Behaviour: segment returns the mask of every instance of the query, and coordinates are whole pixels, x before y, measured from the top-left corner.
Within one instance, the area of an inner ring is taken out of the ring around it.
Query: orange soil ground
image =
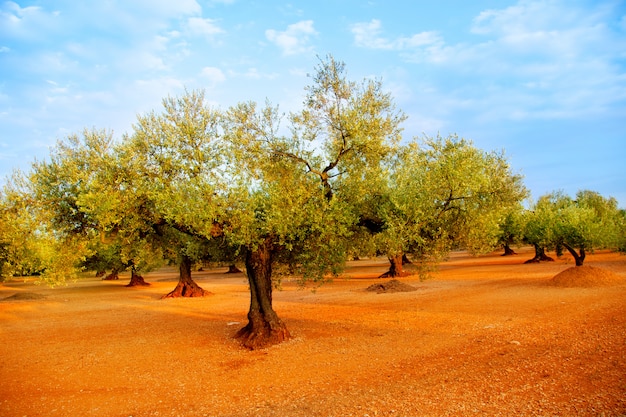
[[[225,275],[223,269],[193,274],[201,286],[215,294],[202,299],[158,299],[175,287],[176,275],[172,269],[145,275],[151,287],[125,288],[128,279],[110,282],[90,278],[54,289],[15,280],[0,286],[0,358],[0,416],[475,416],[626,416],[626,256],[605,252],[589,255],[585,264],[611,271],[619,278],[612,282],[587,280],[582,287],[553,285],[551,278],[574,265],[568,256],[553,263],[523,264],[533,254],[527,249],[515,257],[487,256],[474,258],[455,252],[432,279],[421,283],[415,276],[401,280],[416,287],[418,291],[381,294],[365,291],[388,266],[383,259],[351,262],[346,276],[313,292],[299,289],[287,280],[274,297],[274,306],[294,336],[292,340],[264,350],[247,352],[231,337],[245,322],[249,298],[243,275]],[[27,298],[28,293],[43,295],[44,299],[8,299],[15,293]]]

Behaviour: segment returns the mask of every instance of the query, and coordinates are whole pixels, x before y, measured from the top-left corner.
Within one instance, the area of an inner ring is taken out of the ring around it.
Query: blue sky
[[[271,101],[284,111],[297,110],[319,57],[329,54],[346,63],[349,78],[379,77],[409,118],[404,126],[405,137],[455,133],[486,150],[505,150],[514,170],[522,174],[533,198],[558,189],[573,195],[578,189],[590,189],[618,199],[621,208],[626,207],[626,2],[615,0],[461,1],[327,0],[292,2],[276,0],[124,0],[80,1],[72,0],[0,1],[0,176],[5,177],[15,168],[28,169],[32,160],[45,158],[57,140],[91,127],[112,129],[118,137],[130,131],[137,114],[160,109],[162,97],[202,87],[211,103],[224,108],[241,101]]]

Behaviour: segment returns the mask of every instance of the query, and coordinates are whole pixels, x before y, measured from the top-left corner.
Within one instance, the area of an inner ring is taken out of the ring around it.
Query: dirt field
[[[127,277],[111,282],[91,278],[56,289],[15,281],[0,285],[0,392],[0,416],[469,416],[626,416],[626,256],[609,253],[588,254],[586,264],[614,272],[620,279],[609,283],[588,281],[581,287],[555,286],[549,280],[574,264],[569,256],[553,263],[521,264],[532,255],[527,249],[515,257],[487,256],[474,259],[456,252],[432,279],[421,283],[414,276],[401,280],[418,288],[413,292],[379,293],[365,291],[388,266],[383,259],[351,262],[347,275],[313,292],[299,289],[287,280],[274,297],[274,306],[294,336],[291,341],[260,351],[244,351],[231,337],[246,321],[249,297],[243,275],[224,275],[224,269],[193,274],[199,285],[215,294],[202,299],[158,299],[175,287],[176,275],[172,270],[145,275],[150,288],[125,288]]]

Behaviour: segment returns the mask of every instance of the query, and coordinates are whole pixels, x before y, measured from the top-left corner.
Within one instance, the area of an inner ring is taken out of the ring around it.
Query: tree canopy
[[[493,250],[498,243],[499,229],[509,211],[525,197],[526,191],[520,176],[513,173],[503,153],[481,151],[469,141],[453,135],[448,137],[425,138],[411,141],[401,149],[391,166],[386,191],[369,205],[382,229],[375,234],[376,248],[388,256],[392,264],[391,276],[400,269],[402,254],[413,254],[424,265],[442,258],[453,248],[465,248],[474,253],[482,253]]]
[[[612,198],[606,198],[595,192],[587,190],[577,192],[575,199],[559,192],[555,192],[548,196],[549,206],[552,221],[550,225],[552,244],[557,248],[562,245],[573,257],[577,266],[583,265],[587,252],[597,249],[611,248],[616,249],[619,244],[620,222],[619,213],[616,200]]]

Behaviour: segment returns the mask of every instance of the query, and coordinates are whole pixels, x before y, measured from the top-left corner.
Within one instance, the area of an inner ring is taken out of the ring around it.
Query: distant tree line
[[[347,259],[365,256],[386,256],[391,264],[385,276],[402,276],[408,260],[421,275],[454,249],[462,248],[477,254],[521,244],[535,245],[538,261],[546,249],[567,250],[581,266],[587,252],[600,248],[624,249],[626,220],[614,199],[583,190],[574,199],[558,192],[540,198],[527,209],[522,204],[528,195],[520,175],[513,173],[503,152],[487,152],[456,136],[403,139],[401,125],[406,119],[378,80],[349,81],[344,64],[329,56],[319,61],[300,111],[284,114],[270,103],[243,102],[224,110],[207,105],[203,91],[187,91],[179,97],[166,97],[160,110],[138,116],[131,132],[116,141],[111,131],[94,129],[63,138],[43,161],[35,161],[28,172],[16,172],[6,183],[0,196],[0,257],[2,277],[36,274],[52,286],[76,277],[81,270],[96,271],[112,279],[122,271],[131,271],[130,285],[148,285],[140,274],[168,263],[179,266],[179,283],[168,296],[201,296],[207,293],[191,277],[195,265],[210,263],[242,267],[247,275],[251,294],[247,325],[236,334],[248,349],[266,346],[289,338],[289,331],[273,309],[271,296],[283,269],[306,282],[322,282],[340,273]]]

